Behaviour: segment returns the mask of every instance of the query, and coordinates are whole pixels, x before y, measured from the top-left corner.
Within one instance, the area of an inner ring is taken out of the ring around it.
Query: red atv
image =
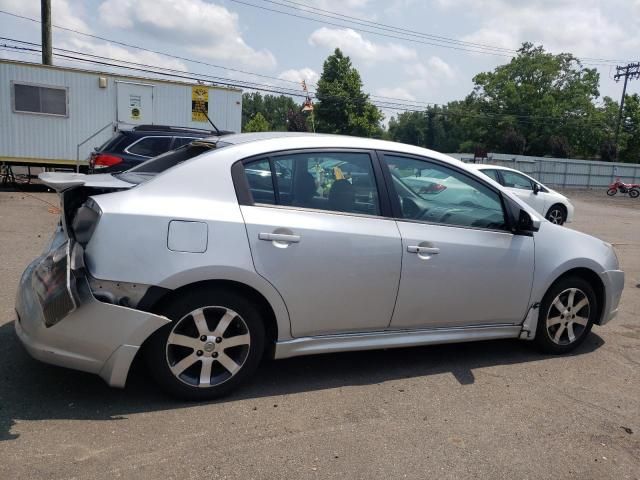
[[[640,184],[627,184],[621,181],[620,178],[616,178],[615,182],[609,185],[609,189],[607,191],[607,195],[612,196],[619,192],[623,194],[627,193],[631,198],[637,198],[640,194]]]

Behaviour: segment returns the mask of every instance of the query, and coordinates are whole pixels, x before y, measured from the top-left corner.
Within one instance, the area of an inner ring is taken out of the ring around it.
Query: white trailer
[[[152,78],[135,77],[111,73],[6,60],[0,60],[0,164],[11,165],[68,166],[85,165],[90,152],[110,138],[119,129],[129,129],[136,125],[151,124],[213,129],[202,111],[207,113],[218,129],[241,132],[242,91],[238,89]]]

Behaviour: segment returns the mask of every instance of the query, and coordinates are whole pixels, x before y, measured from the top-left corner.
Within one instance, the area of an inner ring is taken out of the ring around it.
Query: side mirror
[[[541,188],[539,184],[538,183],[534,183],[533,186],[533,192],[536,196],[541,190]]]
[[[531,217],[526,211],[520,209],[517,224],[517,229],[518,233],[523,233],[528,234],[539,231],[540,225],[540,221]]]

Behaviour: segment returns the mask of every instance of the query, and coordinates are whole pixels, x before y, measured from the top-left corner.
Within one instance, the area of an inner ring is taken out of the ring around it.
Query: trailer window
[[[27,84],[13,83],[13,106],[14,112],[25,113],[31,113],[62,116],[68,116],[68,109],[67,89],[63,87],[51,87]]]

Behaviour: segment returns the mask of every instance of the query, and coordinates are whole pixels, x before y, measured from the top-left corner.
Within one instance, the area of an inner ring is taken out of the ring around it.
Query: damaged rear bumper
[[[52,256],[71,239],[57,239],[50,243],[49,250],[29,265],[22,275],[16,300],[17,319],[15,325],[16,334],[31,356],[46,363],[98,374],[111,386],[124,387],[130,366],[142,343],[156,330],[169,322],[168,318],[127,307],[101,302],[92,294],[83,266],[78,264],[82,257],[81,246],[71,243],[67,249],[67,260],[71,274],[67,277],[69,294],[72,298],[73,307],[54,312],[59,318],[52,319],[47,296],[58,295],[65,286],[61,284],[52,288],[48,283],[44,289],[41,281],[43,261],[51,263]],[[43,301],[47,311],[45,316]]]

